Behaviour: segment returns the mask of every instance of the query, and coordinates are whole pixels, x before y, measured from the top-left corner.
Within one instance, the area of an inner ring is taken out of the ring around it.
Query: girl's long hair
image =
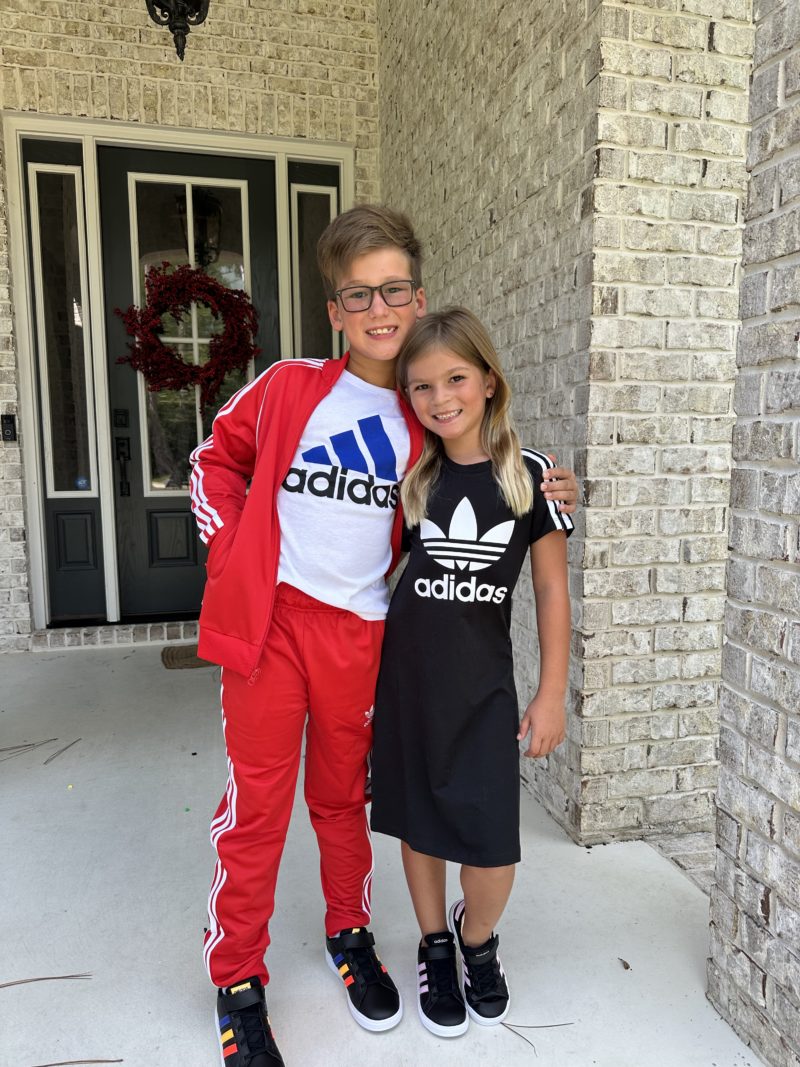
[[[466,308],[453,306],[428,314],[416,322],[401,348],[397,365],[397,384],[407,396],[409,369],[414,360],[433,347],[445,349],[479,368],[485,374],[494,373],[496,384],[493,396],[488,398],[481,426],[481,444],[492,463],[492,472],[506,502],[515,516],[519,517],[530,511],[534,499],[531,478],[522,456],[520,443],[513,426],[510,410],[511,393],[497,353],[484,327],[477,317]],[[442,439],[426,430],[423,451],[418,461],[406,475],[401,486],[401,499],[407,525],[414,526],[426,516],[429,493],[441,473],[443,451]]]

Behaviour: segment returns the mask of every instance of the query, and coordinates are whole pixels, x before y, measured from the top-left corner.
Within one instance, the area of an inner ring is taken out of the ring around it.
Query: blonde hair
[[[383,248],[396,248],[407,256],[410,264],[411,278],[416,288],[421,288],[422,247],[407,216],[383,205],[360,204],[333,219],[319,238],[317,249],[317,259],[328,299],[333,299],[338,283],[354,259],[368,252]]]
[[[492,463],[492,472],[506,502],[515,516],[519,517],[530,511],[533,503],[533,488],[510,413],[511,391],[502,369],[499,357],[483,325],[473,313],[462,307],[450,307],[427,315],[415,323],[400,351],[396,370],[398,386],[405,392],[408,385],[409,368],[416,359],[434,346],[446,349],[479,368],[485,375],[492,371],[497,381],[493,395],[487,398],[481,429],[481,444]],[[401,484],[401,498],[407,524],[414,527],[426,516],[429,493],[441,473],[443,451],[442,439],[426,430],[422,454]]]

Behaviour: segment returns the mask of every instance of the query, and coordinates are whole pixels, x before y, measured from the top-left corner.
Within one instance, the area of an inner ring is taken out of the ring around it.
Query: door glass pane
[[[245,385],[248,380],[244,371],[235,371],[227,375],[213,405],[209,405],[203,413],[203,440],[210,435],[213,420],[219,410],[230,398],[237,391]]]
[[[147,270],[166,261],[174,267],[192,262],[229,289],[245,289],[245,224],[242,186],[221,186],[189,179],[184,182],[136,182],[139,282],[143,286]],[[149,485],[150,491],[173,491],[189,488],[189,455],[198,443],[199,386],[188,390],[146,393],[146,414],[150,472]],[[209,340],[225,328],[206,306],[195,303],[191,313],[184,315],[177,324],[170,314],[163,317],[164,343],[174,348],[187,363],[207,361]],[[208,434],[215,413],[246,381],[245,371],[229,375],[213,406],[203,413],[203,437]],[[191,235],[191,257],[187,235]]]
[[[140,301],[145,301],[145,276],[148,269],[166,262],[174,267],[189,263],[189,258],[186,231],[186,186],[182,183],[163,183],[138,181],[136,185],[137,232],[138,248]],[[165,337],[192,337],[191,315],[184,315],[178,323],[168,314],[163,319]]]
[[[199,185],[192,188],[195,259],[196,265],[204,268],[208,274],[228,288],[242,290],[245,286],[242,197],[241,188]],[[206,306],[197,305],[198,334],[201,338],[222,332],[223,326],[220,320],[215,320]]]
[[[42,280],[40,297],[42,305],[43,335],[39,340],[46,369],[49,422],[48,430],[52,444],[52,488],[57,491],[84,491],[92,489],[84,337],[84,311],[81,287],[76,186],[74,174],[37,172],[37,180]]]
[[[150,460],[151,481],[150,488],[154,490],[172,490],[189,488],[189,456],[197,443],[197,432],[195,388],[183,390],[165,390],[146,393],[148,437]]]
[[[299,333],[296,356],[326,358],[333,354],[332,332],[326,306],[326,297],[317,263],[316,249],[319,237],[331,220],[331,201],[327,191],[321,193],[298,191],[297,198],[297,275],[298,291],[294,298],[299,301]]]

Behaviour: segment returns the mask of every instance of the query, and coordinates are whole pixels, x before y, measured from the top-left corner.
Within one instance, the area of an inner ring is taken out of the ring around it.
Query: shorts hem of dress
[[[492,857],[488,858],[483,855],[476,857],[476,854],[468,854],[457,849],[444,848],[423,843],[402,831],[384,826],[380,826],[373,822],[371,827],[372,831],[387,836],[391,836],[407,844],[413,851],[436,858],[451,862],[478,867],[498,867],[514,865],[521,861],[521,850],[517,850],[513,858],[503,857],[498,858]]]

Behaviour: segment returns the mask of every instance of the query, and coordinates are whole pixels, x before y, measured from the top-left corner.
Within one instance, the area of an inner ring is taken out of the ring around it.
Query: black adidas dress
[[[429,496],[428,517],[407,535],[410,557],[389,607],[375,705],[372,771],[372,829],[405,840],[415,851],[473,866],[499,866],[519,862],[519,716],[510,637],[511,595],[531,543],[554,530],[572,531],[572,521],[544,499],[539,489],[544,469],[554,465],[543,453],[523,450],[535,486],[532,512],[516,520],[500,494],[488,461],[464,466],[445,459],[442,474]]]

